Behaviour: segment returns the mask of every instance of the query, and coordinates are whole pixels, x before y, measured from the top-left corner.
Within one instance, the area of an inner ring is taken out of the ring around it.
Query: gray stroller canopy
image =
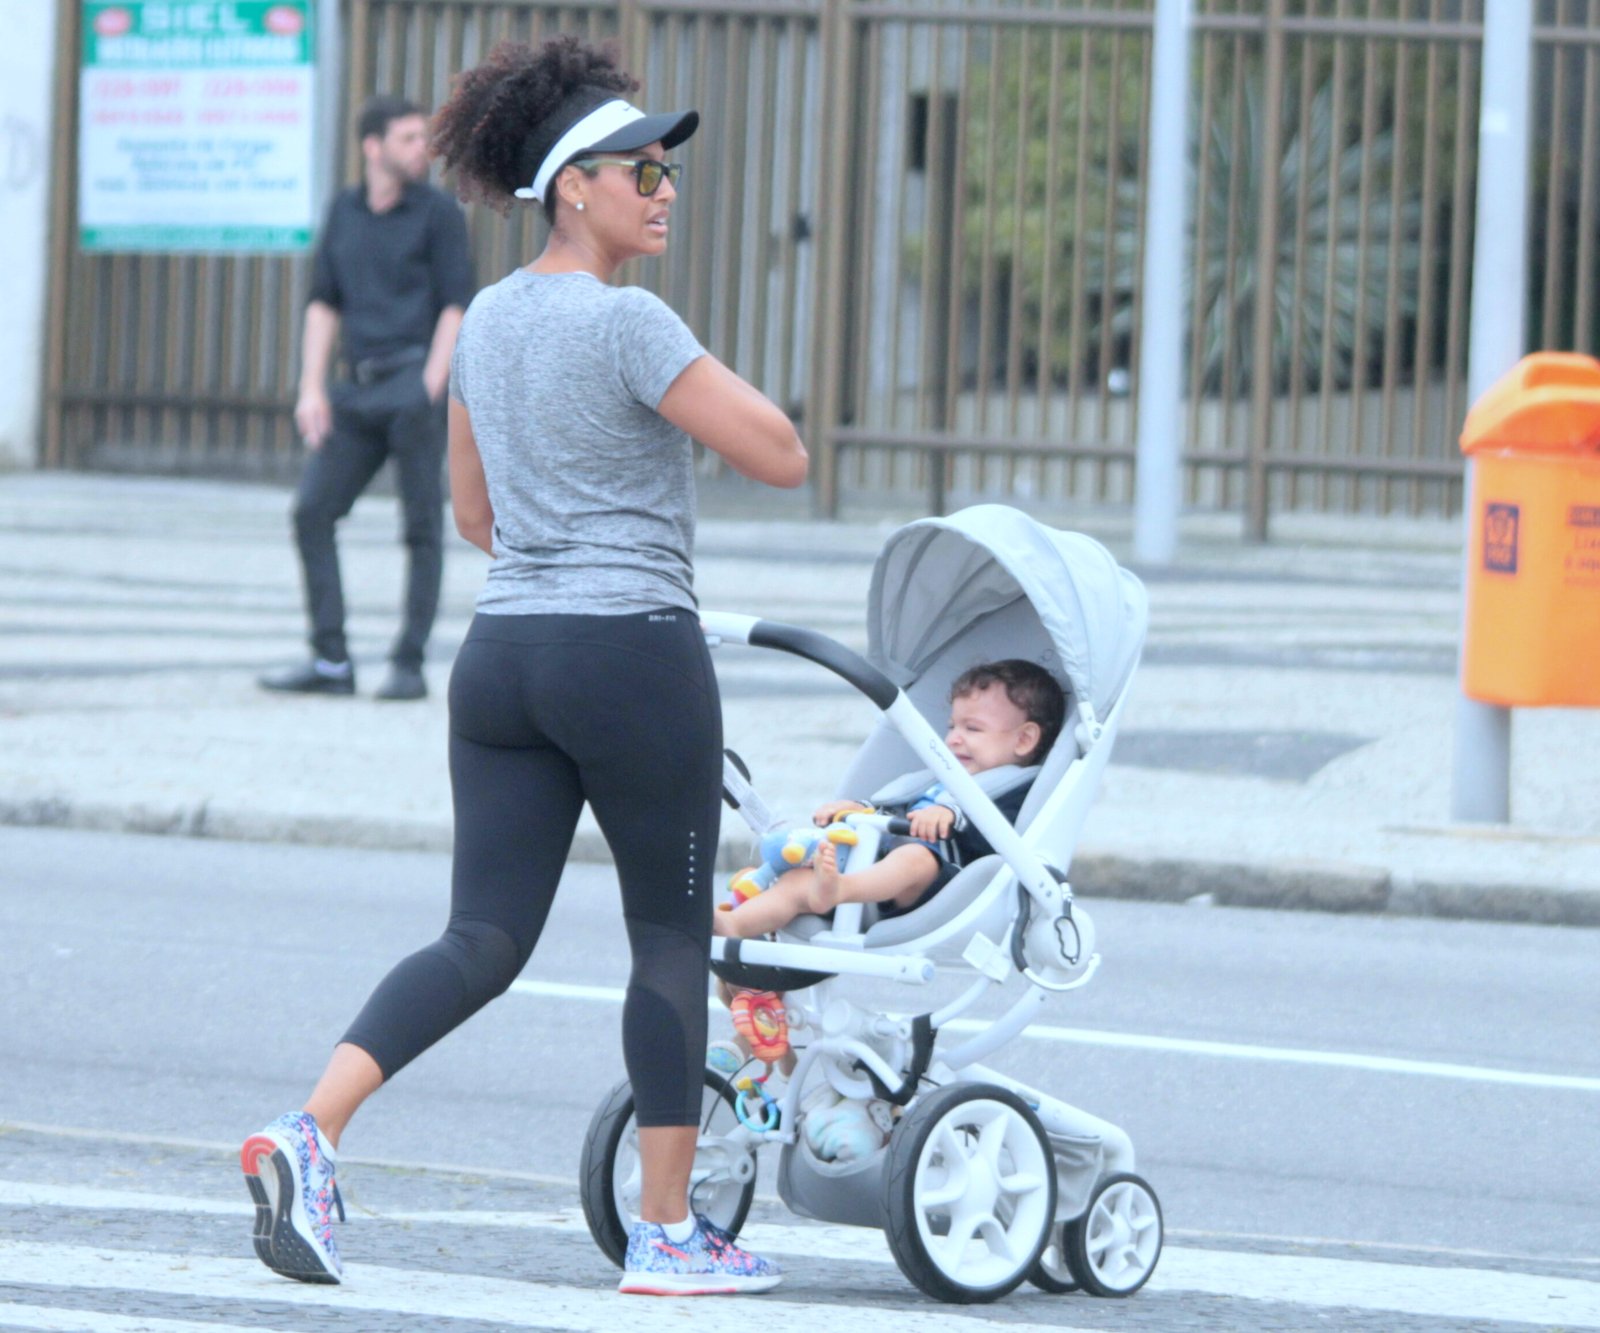
[[[869,657],[900,687],[915,681],[938,654],[976,623],[1023,598],[1029,602],[1056,650],[1074,696],[1092,703],[1096,716],[1104,718],[1125,687],[1140,653],[1148,622],[1148,598],[1141,582],[1120,566],[1105,547],[1087,535],[1048,528],[1008,505],[975,505],[948,517],[919,519],[891,533],[875,563],[868,602]]]

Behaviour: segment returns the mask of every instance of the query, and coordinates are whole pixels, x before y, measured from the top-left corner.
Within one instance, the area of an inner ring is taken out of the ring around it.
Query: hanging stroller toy
[[[1099,965],[1091,916],[1073,899],[1066,873],[1119,726],[1147,627],[1143,585],[1091,537],[1049,529],[1006,506],[985,505],[903,526],[889,537],[874,567],[868,604],[869,659],[811,630],[733,614],[704,614],[708,642],[783,650],[825,667],[865,694],[884,714],[839,782],[841,797],[872,793],[876,804],[940,781],[996,852],[962,867],[942,890],[912,911],[879,920],[872,905],[842,903],[828,919],[802,915],[768,939],[713,939],[712,969],[734,988],[774,992],[798,1061],[781,1090],[736,1088],[722,1071],[708,1067],[692,1187],[692,1206],[733,1235],[743,1226],[756,1188],[755,1150],[777,1144],[779,1196],[800,1216],[883,1229],[898,1266],[927,1295],[950,1302],[993,1301],[1026,1280],[1047,1291],[1128,1297],[1151,1277],[1163,1243],[1162,1211],[1123,1130],[978,1062],[1020,1035],[1052,996],[1086,985]],[[1067,719],[1011,825],[995,806],[999,792],[956,762],[940,736],[952,680],[976,662],[1022,657],[1047,668],[1067,693]],[[582,1198],[595,1241],[620,1266],[638,1206],[640,1184],[632,1092],[624,1081],[597,1111],[584,1142]],[[848,998],[853,979],[930,986],[942,971],[970,979],[949,1004],[909,1016],[882,1012]],[[724,770],[725,796],[758,836],[783,828],[732,762]],[[851,863],[870,865],[886,833],[905,832],[904,822],[876,812],[842,815],[855,840]],[[969,1016],[996,991],[1011,1001],[999,1018]]]

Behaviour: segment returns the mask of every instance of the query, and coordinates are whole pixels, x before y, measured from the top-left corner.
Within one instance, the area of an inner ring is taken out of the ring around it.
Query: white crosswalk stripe
[[[101,1291],[134,1291],[204,1299],[279,1304],[304,1309],[357,1310],[431,1318],[475,1319],[525,1329],[546,1329],[563,1333],[655,1333],[679,1319],[708,1317],[703,1300],[662,1298],[625,1298],[612,1291],[464,1274],[448,1274],[365,1265],[352,1265],[341,1287],[305,1286],[275,1277],[254,1260],[207,1258],[178,1254],[0,1241],[0,1272],[12,1283]],[[972,1318],[937,1310],[896,1310],[893,1322],[910,1333],[973,1333]],[[765,1295],[749,1313],[783,1327],[802,1327],[815,1320],[815,1306]],[[826,1319],[830,1333],[881,1333],[884,1311],[831,1306]],[[1008,1324],[1018,1333],[1086,1333],[1062,1324]]]
[[[534,1328],[631,1330],[633,1318],[613,1294],[563,1286],[441,1274],[414,1273],[355,1263],[343,1288],[303,1288],[274,1277],[252,1260],[228,1260],[0,1241],[0,1281],[60,1287],[123,1288],[205,1298],[266,1299],[423,1315],[440,1311]],[[1600,1281],[1549,1277],[1455,1264],[1444,1266],[1211,1249],[1169,1244],[1147,1290],[1284,1303],[1319,1309],[1348,1308],[1426,1317],[1510,1321],[1560,1328],[1600,1327]],[[242,1225],[252,1210],[243,1202],[0,1180],[0,1206],[239,1216]],[[753,1223],[742,1235],[759,1252],[856,1263],[893,1264],[883,1235],[872,1230],[803,1222],[796,1225]],[[582,1235],[587,1227],[576,1209],[541,1212],[451,1210],[384,1212],[381,1221],[455,1227],[497,1227]],[[830,1328],[844,1333],[880,1322],[882,1314],[830,1306]],[[929,1313],[919,1330],[970,1330],[969,1315]],[[764,1317],[786,1304],[780,1296],[761,1298]],[[83,1324],[85,1333],[125,1333],[119,1326]],[[463,1306],[455,1285],[480,1293]],[[181,1322],[168,1331],[152,1323],[152,1333],[189,1333]],[[36,1324],[0,1315],[0,1327]],[[528,1301],[537,1292],[538,1318],[532,1318]]]
[[[246,1325],[215,1322],[201,1322],[141,1316],[128,1316],[105,1312],[0,1303],[0,1328],[25,1328],[31,1330],[46,1330],[50,1333],[260,1333],[259,1324]],[[296,1333],[286,1328],[273,1333]]]

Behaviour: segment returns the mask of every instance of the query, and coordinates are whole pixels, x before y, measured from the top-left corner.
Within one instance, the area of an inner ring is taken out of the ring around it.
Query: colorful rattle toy
[[[733,996],[730,1007],[735,1029],[748,1041],[753,1057],[771,1065],[789,1052],[787,1019],[781,996],[771,991],[737,990]]]
[[[778,1127],[780,1120],[780,1105],[767,1091],[765,1085],[770,1074],[770,1068],[767,1073],[756,1076],[743,1076],[735,1084],[737,1091],[734,1107],[737,1118],[747,1128],[760,1132],[770,1132]]]
[[[777,1129],[780,1121],[780,1105],[768,1092],[765,1086],[774,1064],[790,1051],[787,1019],[781,996],[773,992],[742,989],[733,993],[730,1008],[735,1029],[748,1043],[753,1057],[768,1066],[761,1075],[739,1077],[733,1086],[738,1090],[733,1108],[742,1125],[761,1133]]]
[[[837,821],[824,828],[809,825],[777,830],[762,836],[759,846],[761,864],[741,870],[729,883],[729,900],[720,905],[723,910],[731,910],[769,888],[783,873],[809,863],[819,845],[825,840],[839,846],[852,847],[860,840],[857,832],[846,824]],[[845,867],[841,856],[840,869]]]

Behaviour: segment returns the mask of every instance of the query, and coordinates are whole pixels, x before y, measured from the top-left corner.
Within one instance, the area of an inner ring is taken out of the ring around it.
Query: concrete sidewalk
[[[1171,571],[1147,571],[1153,625],[1126,726],[1070,874],[1080,894],[1600,925],[1600,711],[1524,710],[1514,720],[1513,825],[1498,829],[1448,823],[1459,577],[1459,523],[1282,518],[1270,547],[1245,546],[1228,516],[1185,519],[1180,561]],[[57,474],[0,475],[0,823],[440,850],[451,844],[444,687],[487,561],[459,541],[449,549],[443,610],[428,664],[433,697],[417,706],[372,701],[395,620],[402,568],[393,500],[365,498],[343,529],[342,548],[361,698],[284,699],[254,686],[259,670],[299,658],[304,626],[283,490],[238,485]],[[886,534],[909,514],[813,523],[793,496],[778,500],[726,485],[707,485],[697,564],[703,606],[807,624],[862,650],[870,565]],[[737,648],[718,650],[728,742],[747,759],[769,804],[799,819],[828,794],[876,715],[870,705],[822,670],[782,655]],[[1129,519],[1120,513],[1040,513],[1047,521],[1092,532],[1127,559]],[[732,815],[724,823],[721,865],[744,865],[750,841]],[[584,827],[578,854],[604,858],[597,831]]]

